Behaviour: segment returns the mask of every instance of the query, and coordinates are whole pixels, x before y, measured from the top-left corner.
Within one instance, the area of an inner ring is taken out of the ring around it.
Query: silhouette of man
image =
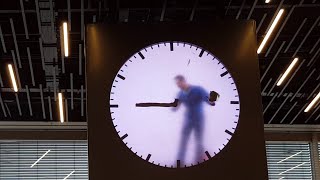
[[[194,132],[196,143],[195,160],[193,161],[197,162],[201,160],[204,154],[203,143],[204,121],[203,103],[206,102],[213,106],[215,105],[214,100],[211,99],[209,94],[201,87],[188,84],[184,76],[178,74],[175,78],[176,85],[180,88],[180,92],[179,92],[176,100],[177,106],[174,110],[178,108],[180,104],[184,104],[186,108],[185,117],[183,124],[177,158],[180,162],[181,165],[185,164],[185,160],[186,148],[192,131]]]

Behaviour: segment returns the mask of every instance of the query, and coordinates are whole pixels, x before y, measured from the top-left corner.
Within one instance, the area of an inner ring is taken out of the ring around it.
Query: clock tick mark
[[[123,80],[125,80],[125,77],[119,74],[116,76]]]
[[[203,57],[202,56],[204,52],[204,50],[202,49],[199,55],[199,57]],[[198,48],[197,47],[197,49],[198,49]]]
[[[226,71],[219,76],[223,77],[229,73]]]
[[[226,133],[230,135],[231,136],[233,136],[233,133],[226,129],[225,132]]]
[[[141,58],[144,59],[145,59],[144,55],[140,52],[138,53]]]
[[[119,107],[116,103],[116,105],[111,104],[113,105],[110,105],[110,108],[118,108]]]
[[[190,62],[190,60],[189,58],[187,66],[189,66]]]
[[[239,101],[230,101],[230,104],[239,104]]]
[[[180,160],[177,160],[177,168],[181,168],[180,167],[181,163],[180,165]]]
[[[173,42],[170,42],[170,51],[173,51]]]
[[[146,161],[149,161],[151,156],[151,154],[148,154],[147,159],[146,157]]]
[[[121,138],[121,140],[123,140],[128,137],[128,134],[124,134]]]
[[[211,156],[208,151],[205,151],[206,156],[207,156],[210,160]]]

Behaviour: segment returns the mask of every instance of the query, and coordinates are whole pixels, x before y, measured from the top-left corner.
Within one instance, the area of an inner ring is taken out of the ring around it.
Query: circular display
[[[227,144],[232,137],[236,129],[239,118],[240,106],[239,97],[236,85],[231,75],[217,57],[214,56],[209,52],[198,46],[182,42],[161,42],[144,48],[128,59],[120,69],[114,79],[110,95],[110,111],[114,126],[120,138],[131,151],[146,161],[160,166],[176,168],[193,166],[208,160],[220,152]]]

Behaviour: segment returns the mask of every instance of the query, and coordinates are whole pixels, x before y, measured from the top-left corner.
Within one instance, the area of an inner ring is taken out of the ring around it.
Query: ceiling
[[[86,121],[85,57],[83,51],[85,25],[91,23],[145,23],[150,24],[170,22],[186,22],[190,21],[203,22],[208,22],[218,19],[236,19],[240,20],[255,19],[257,28],[257,40],[259,45],[280,8],[284,8],[285,12],[259,57],[259,61],[261,73],[261,90],[264,109],[265,124],[320,124],[320,107],[319,103],[308,113],[302,112],[320,90],[320,4],[319,0],[272,0],[268,5],[262,0],[221,0],[217,1],[203,0],[156,0],[150,1],[104,0],[12,0],[0,2],[0,94],[0,121],[58,121],[57,92],[64,92],[67,116],[66,121]],[[71,22],[70,31],[70,57],[64,58],[61,53],[60,28],[63,21]],[[298,64],[291,75],[282,86],[275,86],[278,79],[295,57],[299,58]],[[7,63],[13,64],[18,77],[19,93],[14,93],[11,87],[10,79],[7,69]]]

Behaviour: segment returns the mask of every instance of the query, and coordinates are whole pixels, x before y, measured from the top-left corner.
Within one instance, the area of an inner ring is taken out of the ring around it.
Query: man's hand
[[[218,100],[219,96],[219,94],[217,92],[213,91],[211,91],[209,95],[209,102],[214,102]]]

